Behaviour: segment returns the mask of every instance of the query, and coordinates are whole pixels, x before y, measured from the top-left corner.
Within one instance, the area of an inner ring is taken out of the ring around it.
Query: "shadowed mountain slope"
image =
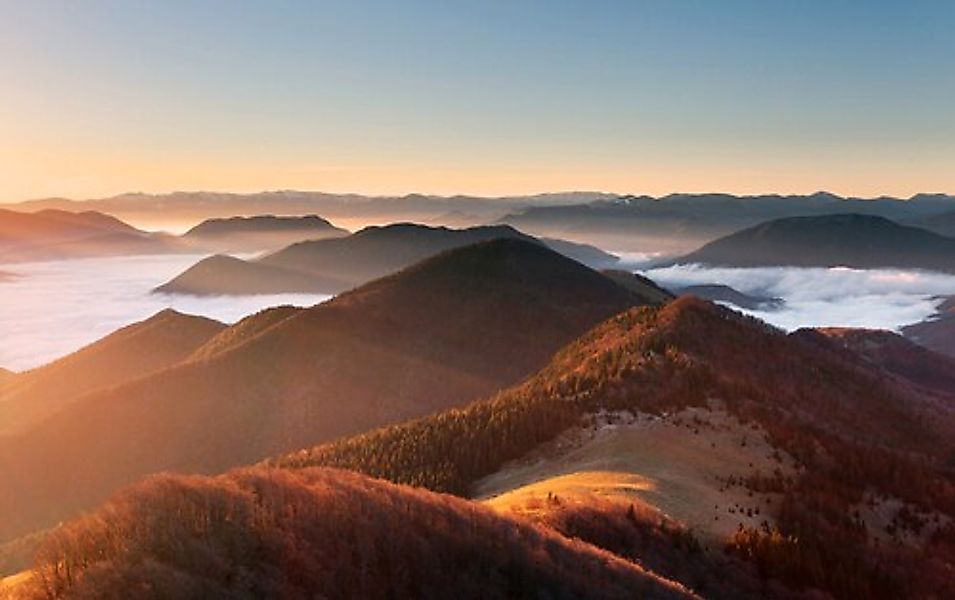
[[[379,227],[369,227],[347,237],[300,242],[251,262],[221,257],[207,258],[156,290],[163,292],[191,293],[196,295],[295,292],[338,293],[392,273],[445,251],[476,243],[499,239],[514,239],[551,246],[557,251],[592,266],[612,264],[616,258],[595,248],[552,240],[546,244],[506,226],[476,227],[464,229],[454,229],[403,223]]]
[[[24,430],[84,394],[99,389],[112,387],[172,366],[182,361],[224,329],[225,325],[207,318],[186,315],[167,309],[144,321],[127,326],[94,343],[49,364],[18,375],[10,384],[0,391],[0,435]]]
[[[843,266],[859,268],[915,268],[951,272],[955,272],[955,240],[922,229],[900,225],[882,217],[855,214],[844,214],[813,217],[798,217],[775,220],[735,233],[707,244],[698,250],[675,260],[677,264],[697,263],[716,266],[754,267],[761,266],[786,266],[819,267]]]
[[[61,591],[52,597],[109,597],[126,595],[134,590],[149,589],[163,597],[480,598],[693,598],[685,588],[587,543],[569,540],[545,527],[499,515],[473,502],[373,480],[348,472],[316,469],[296,473],[248,469],[213,478],[157,476],[122,492],[92,516],[74,522],[50,536],[34,570],[34,580],[21,586],[24,597],[50,597],[41,584]]]
[[[926,372],[909,371],[898,363],[858,355],[839,340],[812,330],[787,335],[756,320],[691,297],[682,297],[659,309],[633,309],[602,324],[556,355],[549,365],[531,379],[484,402],[285,456],[271,464],[286,467],[322,465],[352,468],[372,475],[467,495],[476,481],[531,453],[599,411],[633,411],[664,415],[691,406],[706,409],[715,401],[742,423],[756,423],[769,443],[795,460],[795,476],[756,475],[739,482],[753,493],[774,492],[778,532],[744,529],[726,543],[731,552],[758,563],[761,572],[796,587],[818,587],[841,597],[900,597],[944,596],[953,591],[950,573],[955,561],[950,540],[955,539],[955,480],[949,463],[955,452],[955,391],[949,385],[951,373],[947,360],[924,364]],[[874,498],[887,498],[905,508],[889,513],[884,530],[874,518],[867,526],[855,511]],[[917,569],[921,575],[917,582],[908,576]],[[878,544],[874,539],[884,537],[891,543]]]
[[[334,293],[350,287],[350,283],[329,277],[313,275],[296,270],[248,261],[224,255],[214,255],[201,260],[170,281],[158,287],[154,291],[162,293],[175,293],[197,295],[244,295],[284,293],[313,293],[317,294]]]
[[[15,485],[0,487],[0,515],[19,515],[15,520],[0,517],[0,539],[34,530],[103,499],[107,493],[146,474],[166,469],[212,472],[389,423],[464,404],[521,380],[547,362],[553,352],[603,319],[645,300],[597,273],[536,243],[503,239],[453,250],[272,324],[272,312],[258,316],[271,322],[260,329],[253,318],[237,326],[261,331],[205,359],[188,362],[119,387],[87,395],[25,433],[0,439],[0,478]]]

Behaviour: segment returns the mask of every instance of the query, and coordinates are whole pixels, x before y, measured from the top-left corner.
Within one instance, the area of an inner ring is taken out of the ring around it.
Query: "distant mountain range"
[[[103,500],[109,492],[148,473],[171,469],[198,472],[215,472],[346,434],[464,404],[521,380],[545,363],[553,352],[603,319],[649,300],[534,241],[498,239],[452,250],[309,309],[274,309],[248,318],[227,329],[166,313],[37,372],[29,393],[24,392],[21,415],[31,407],[61,407],[50,416],[0,440],[0,480],[18,483],[0,487],[0,515],[17,515],[16,519],[0,518],[0,541],[52,524],[77,510]],[[69,389],[72,370],[82,368],[85,389],[96,388],[67,402],[57,389]],[[174,350],[150,360],[148,350],[152,340],[173,339]],[[145,356],[123,368],[109,369],[126,355]],[[96,364],[96,355],[120,357]]]
[[[699,263],[704,265],[742,267],[779,266],[821,267],[843,266],[858,268],[906,268],[925,269],[946,272],[955,272],[955,238],[949,238],[914,227],[900,225],[883,217],[856,214],[785,218],[767,222],[732,234],[709,243],[697,250],[674,260],[675,264]]]
[[[166,194],[129,193],[107,198],[83,200],[52,198],[33,200],[4,206],[19,211],[33,211],[52,208],[73,211],[92,210],[104,212],[135,223],[164,225],[173,221],[196,222],[207,219],[268,214],[293,216],[317,213],[333,220],[347,219],[362,222],[418,221],[459,226],[468,226],[488,223],[513,210],[534,205],[578,204],[615,198],[613,194],[597,192],[568,192],[494,198],[466,196],[440,196],[417,194],[398,196],[370,196],[287,190],[244,194],[209,192],[177,192]]]
[[[305,240],[321,239],[347,236],[349,232],[316,215],[310,215],[299,217],[285,217],[270,215],[258,215],[249,217],[235,217],[207,220],[192,228],[183,235],[182,239],[198,247],[209,248],[217,252],[260,252],[280,249],[293,243]]]
[[[594,192],[575,192],[492,198],[411,194],[405,196],[385,197],[293,191],[274,191],[249,194],[233,194],[210,192],[179,192],[168,194],[125,194],[109,198],[79,201],[54,198],[5,205],[15,210],[32,211],[51,208],[74,211],[97,210],[138,224],[163,226],[172,221],[195,223],[204,219],[268,214],[281,215],[317,214],[355,229],[367,223],[414,221],[428,224],[464,227],[498,222],[510,224],[532,235],[584,242],[619,251],[664,251],[673,254],[687,251],[716,238],[767,220],[787,217],[847,213],[870,214],[917,225],[926,224],[924,219],[955,211],[955,197],[942,194],[918,194],[906,199],[883,197],[868,199],[842,197],[824,192],[807,195],[773,195],[739,196],[727,194],[673,194],[661,197],[622,195]]]
[[[97,256],[131,254],[158,254],[176,251],[176,241],[174,237],[160,234],[151,234],[134,228],[111,216],[96,212],[70,212],[59,210],[44,210],[33,213],[26,213],[0,209],[0,263],[10,263]]]
[[[243,261],[232,257],[215,256],[204,259],[170,281],[156,288],[158,292],[203,295],[306,292],[331,294],[340,292],[393,272],[444,251],[483,241],[501,238],[517,239],[533,243],[541,243],[596,268],[614,265],[618,258],[593,247],[556,240],[539,241],[507,226],[480,227],[453,229],[412,224],[396,224],[382,227],[369,227],[347,237],[301,242],[252,261]]]
[[[906,199],[884,197],[873,199],[846,198],[821,192],[805,196],[737,196],[725,194],[675,194],[658,198],[646,196],[623,196],[576,205],[550,206],[532,206],[502,217],[499,222],[510,224],[530,234],[583,241],[614,250],[639,252],[662,251],[671,254],[686,252],[709,241],[768,220],[798,216],[813,216],[852,213],[880,216],[901,221],[927,218],[955,210],[955,196],[922,194]]]

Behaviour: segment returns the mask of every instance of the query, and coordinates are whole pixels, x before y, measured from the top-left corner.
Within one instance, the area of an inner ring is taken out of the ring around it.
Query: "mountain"
[[[860,268],[912,268],[951,272],[955,272],[955,238],[948,238],[917,228],[900,225],[883,217],[855,214],[843,214],[812,217],[796,217],[770,221],[738,232],[712,242],[691,253],[674,260],[676,264],[698,263],[707,265],[741,267],[774,266],[823,267],[842,266]]]
[[[279,190],[245,194],[222,193],[205,191],[162,194],[129,193],[111,197],[77,201],[63,198],[39,199],[5,206],[20,211],[36,211],[50,208],[71,211],[95,210],[108,213],[132,222],[163,228],[174,222],[194,224],[205,219],[267,214],[286,215],[320,214],[337,222],[352,222],[363,225],[375,222],[414,221],[450,225],[475,225],[492,221],[507,213],[527,206],[543,204],[549,205],[576,204],[616,197],[611,194],[596,192],[569,192],[507,197],[439,196],[412,194],[401,196],[369,196],[288,190]],[[454,215],[450,223],[443,219],[449,214]],[[464,221],[459,215],[470,215]]]
[[[251,598],[603,598],[633,598],[668,599],[697,598],[686,588],[594,546],[562,536],[549,528],[503,516],[464,500],[373,480],[351,473],[318,469],[293,473],[250,468],[215,477],[157,476],[121,493],[92,516],[67,525],[50,536],[30,578],[18,586],[22,597],[50,597],[44,584],[60,591],[59,597],[121,597],[146,588],[156,597]]]
[[[452,250],[306,310],[292,311],[283,320],[270,312],[237,325],[252,335],[239,335],[218,351],[119,386],[86,394],[28,430],[0,438],[0,480],[17,483],[0,487],[0,541],[41,528],[103,500],[108,493],[147,474],[164,470],[216,472],[283,452],[466,403],[518,382],[546,363],[553,352],[598,322],[645,300],[601,275],[536,243],[512,239],[500,239]],[[263,328],[254,324],[259,318],[269,320]]]
[[[499,238],[509,238],[542,243],[507,226],[481,227],[454,229],[402,223],[379,227],[369,227],[347,237],[296,243],[284,249],[252,261],[217,256],[204,259],[172,280],[158,287],[156,291],[197,295],[226,294],[286,293],[295,292],[334,294],[389,274],[447,250]],[[591,266],[615,263],[616,258],[595,248],[548,239],[545,245]]]
[[[748,310],[777,310],[784,302],[782,298],[763,296],[756,296],[743,293],[729,286],[718,284],[702,284],[683,287],[673,290],[677,295],[693,295],[706,300],[727,303]]]
[[[906,337],[928,348],[950,356],[955,356],[955,295],[946,299],[939,305],[936,314],[921,322],[903,327],[902,332]]]
[[[649,300],[648,304],[665,304],[676,297],[674,294],[658,285],[650,279],[641,275],[626,270],[610,269],[600,271],[621,286]]]
[[[564,240],[548,238],[542,238],[540,241],[553,250],[586,265],[596,269],[608,269],[613,267],[621,260],[617,256],[606,252],[595,246],[587,244],[576,243]]]
[[[902,221],[904,224],[922,228],[947,237],[955,237],[955,210],[943,213],[930,215]]]
[[[329,294],[338,292],[353,286],[348,282],[332,278],[277,266],[272,266],[253,261],[248,261],[224,255],[215,255],[204,258],[168,282],[155,288],[154,292],[185,294],[201,296],[210,295],[243,295],[289,293]]]
[[[210,249],[221,253],[274,251],[296,242],[314,239],[348,236],[348,231],[334,226],[328,221],[316,215],[310,215],[299,217],[285,217],[270,215],[258,215],[250,217],[235,217],[206,220],[192,228],[183,235],[183,239],[200,247]]]
[[[113,387],[174,365],[184,360],[226,327],[222,324],[209,319],[186,315],[167,309],[144,321],[127,326],[94,343],[52,363],[20,374],[0,390],[0,435],[24,430],[85,394],[95,390]]]
[[[883,197],[874,199],[846,198],[823,192],[809,195],[782,196],[778,195],[738,196],[727,194],[675,194],[659,197],[629,195],[574,205],[549,206],[533,205],[500,218],[499,222],[510,224],[534,235],[556,237],[597,244],[602,247],[634,252],[665,252],[669,254],[685,253],[709,241],[765,221],[788,217],[855,213],[875,215],[893,219],[918,219],[940,214],[955,209],[955,196],[921,194],[905,199]]]
[[[787,334],[725,308],[687,296],[659,308],[634,308],[600,325],[558,353],[548,365],[522,384],[461,410],[447,412],[291,454],[269,462],[275,468],[332,466],[463,495],[494,498],[513,491],[530,495],[538,507],[568,493],[571,504],[585,492],[622,499],[637,497],[690,527],[701,542],[754,565],[763,579],[777,580],[794,590],[827,592],[837,597],[908,598],[949,596],[955,592],[950,574],[955,566],[955,479],[950,466],[955,450],[955,399],[950,361],[892,358],[916,348],[894,335],[895,344],[880,343],[884,353],[859,354],[845,338],[810,329]]]
[[[136,229],[117,219],[101,213],[88,211],[75,213],[59,210],[45,210],[29,213],[0,209],[0,263],[9,263],[109,255],[162,253],[181,250],[171,236],[152,234]]]

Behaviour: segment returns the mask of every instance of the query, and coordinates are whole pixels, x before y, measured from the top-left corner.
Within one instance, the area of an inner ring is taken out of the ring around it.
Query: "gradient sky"
[[[955,190],[955,1],[936,1],[578,1],[311,1],[0,1],[0,202],[54,195],[89,198],[128,191],[304,189],[374,193],[470,193],[490,195],[578,189],[660,194],[676,191],[807,192],[824,189],[843,194],[873,195]]]

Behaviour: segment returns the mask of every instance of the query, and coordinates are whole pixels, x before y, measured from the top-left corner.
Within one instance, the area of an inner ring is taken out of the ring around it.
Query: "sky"
[[[822,189],[845,195],[909,195],[919,192],[955,192],[955,1],[873,0],[549,1],[210,1],[0,0],[0,203],[47,196],[100,197],[131,191],[213,190],[243,192],[290,189],[387,194],[421,193],[503,195],[579,189],[660,195],[673,192],[808,193]]]

